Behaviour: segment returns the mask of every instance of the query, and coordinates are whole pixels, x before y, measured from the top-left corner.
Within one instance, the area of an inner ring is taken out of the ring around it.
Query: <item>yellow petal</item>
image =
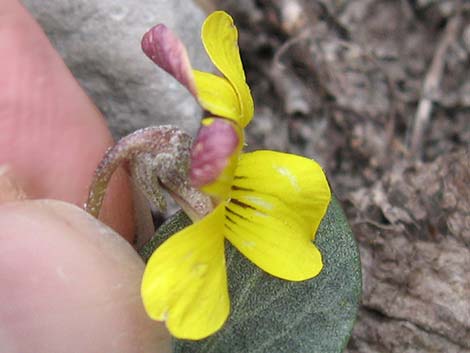
[[[193,70],[197,93],[197,97],[200,104],[204,109],[215,115],[229,119],[238,122],[241,116],[240,105],[237,94],[234,90],[232,85],[224,78],[214,75],[214,74]]]
[[[230,201],[227,206],[225,235],[230,242],[259,267],[274,276],[293,281],[304,280],[316,276],[322,268],[321,254],[312,242],[317,228],[327,209],[331,196],[326,178],[320,166],[312,160],[294,155],[269,151],[259,151],[241,155],[236,172]]]
[[[172,236],[160,246],[150,258],[144,273],[141,292],[145,308],[150,317],[156,320],[165,321],[168,328],[173,336],[183,339],[202,339],[216,332],[226,320],[229,313],[229,302],[224,251],[224,240],[222,232],[224,217],[223,203],[211,213],[200,221]]]
[[[202,28],[202,40],[207,53],[214,64],[233,86],[238,96],[241,108],[241,116],[238,122],[242,127],[246,126],[252,118],[254,109],[250,89],[246,83],[244,71],[239,52],[238,43],[238,33],[231,17],[226,13],[222,11],[217,11],[209,15],[205,21]]]

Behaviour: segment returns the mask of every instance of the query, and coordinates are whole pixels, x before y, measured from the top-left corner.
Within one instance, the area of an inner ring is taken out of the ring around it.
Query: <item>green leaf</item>
[[[227,242],[226,250],[231,306],[230,318],[221,330],[212,336],[200,341],[174,340],[174,353],[339,353],[343,351],[351,334],[361,293],[361,269],[358,249],[350,228],[337,200],[333,199],[318,231],[315,242],[323,254],[324,268],[318,276],[310,280],[302,282],[289,282],[272,277],[255,266]],[[191,222],[181,211],[162,226],[147,251],[146,258],[150,256],[152,250],[167,237]]]

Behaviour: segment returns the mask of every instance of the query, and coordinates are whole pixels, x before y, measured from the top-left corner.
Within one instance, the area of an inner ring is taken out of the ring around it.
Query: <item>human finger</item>
[[[0,151],[0,163],[9,165],[28,196],[32,198],[50,198],[63,200],[79,205],[83,205],[94,170],[105,151],[113,142],[103,117],[81,88],[50,43],[40,27],[17,0],[1,0],[0,5]],[[121,169],[113,179],[102,212],[104,221],[129,239],[133,236],[132,209],[131,198],[127,178]]]
[[[109,228],[77,207],[64,202],[48,200],[10,202],[0,205],[0,318],[0,345],[2,352],[17,353],[29,352],[42,353],[84,352],[91,353],[111,352],[115,353],[154,352],[169,352],[169,336],[163,325],[149,319],[144,310],[140,296],[140,283],[145,264],[127,242]]]

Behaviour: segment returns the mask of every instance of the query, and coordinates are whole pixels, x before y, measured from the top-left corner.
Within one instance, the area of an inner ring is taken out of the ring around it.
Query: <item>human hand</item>
[[[142,306],[139,291],[144,264],[131,246],[116,233],[75,206],[83,204],[94,169],[112,140],[102,116],[74,79],[39,27],[17,0],[1,0],[0,8],[0,166],[8,166],[9,175],[0,173],[0,352],[50,352],[164,352],[169,350],[168,337],[162,327],[147,317]],[[102,212],[104,222],[131,241],[133,233],[132,206],[129,188],[125,174],[121,172],[113,180]],[[41,200],[14,201],[19,195],[6,180],[13,178],[28,198]]]

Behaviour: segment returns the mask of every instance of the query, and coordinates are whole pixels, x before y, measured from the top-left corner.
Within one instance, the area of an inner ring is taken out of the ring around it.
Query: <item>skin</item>
[[[129,183],[123,170],[114,177],[106,198],[102,214],[104,223],[99,222],[77,207],[83,205],[94,170],[105,151],[113,142],[103,117],[79,86],[49,42],[41,29],[17,0],[0,0],[0,291],[0,345],[2,352],[14,353],[19,352],[55,353],[64,352],[169,352],[169,338],[164,327],[146,317],[140,297],[140,283],[144,267],[143,262],[125,239],[131,241],[134,233],[133,212]]]
[[[29,198],[49,198],[67,201],[80,206],[85,202],[88,188],[95,168],[106,150],[113,142],[104,120],[99,112],[77,83],[38,25],[16,0],[2,0],[0,4],[0,88],[0,163],[9,165]],[[103,210],[104,221],[130,240],[133,233],[131,197],[122,170],[115,178],[106,204]]]

